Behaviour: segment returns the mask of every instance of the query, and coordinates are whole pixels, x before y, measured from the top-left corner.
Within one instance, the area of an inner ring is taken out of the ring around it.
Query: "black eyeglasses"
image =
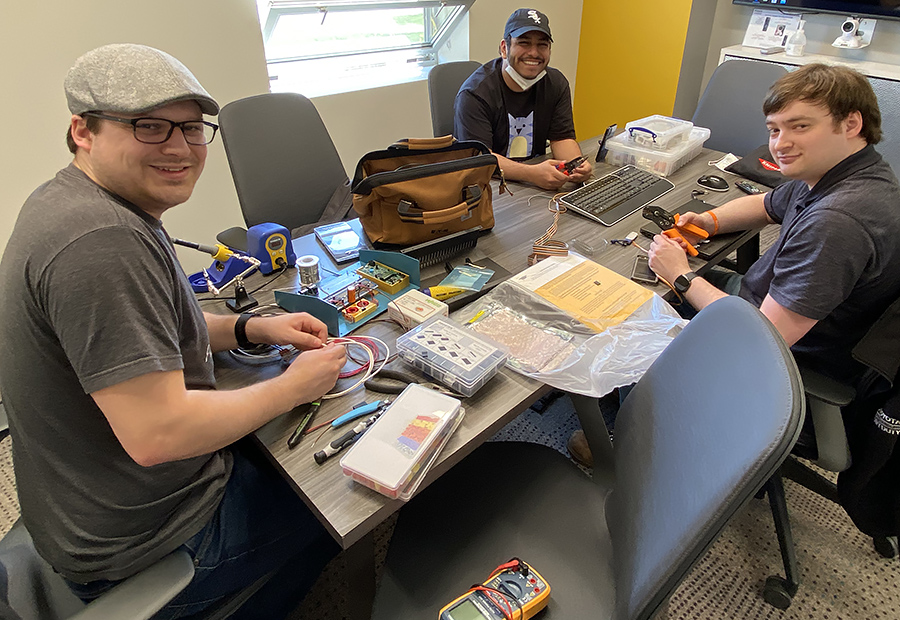
[[[170,139],[176,126],[182,131],[186,143],[192,145],[206,145],[212,142],[218,129],[218,125],[210,122],[199,120],[176,122],[165,119],[147,117],[143,118],[130,119],[115,117],[93,112],[87,112],[81,115],[132,125],[135,139],[145,144],[161,144]]]

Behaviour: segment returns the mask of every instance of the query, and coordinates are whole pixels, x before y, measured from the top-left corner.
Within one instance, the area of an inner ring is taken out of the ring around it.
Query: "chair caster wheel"
[[[873,542],[875,549],[882,557],[890,559],[898,556],[898,542],[897,537],[890,536],[892,537],[873,537]]]
[[[792,596],[796,591],[796,587],[792,593],[791,589],[785,579],[777,576],[771,576],[766,579],[764,588],[763,597],[765,601],[777,609],[784,610],[788,609],[792,602]]]

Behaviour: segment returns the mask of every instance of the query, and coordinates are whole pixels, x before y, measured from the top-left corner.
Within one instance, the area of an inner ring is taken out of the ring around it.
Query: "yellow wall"
[[[602,133],[608,124],[617,123],[622,129],[626,122],[654,114],[672,115],[691,8],[691,0],[642,0],[638,2],[599,0],[584,0],[574,106],[574,117],[578,139],[582,140]]]

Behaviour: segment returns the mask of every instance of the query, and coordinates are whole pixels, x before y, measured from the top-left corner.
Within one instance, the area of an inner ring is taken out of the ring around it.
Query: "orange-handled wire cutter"
[[[699,252],[681,233],[680,229],[693,234],[703,239],[707,239],[709,235],[707,231],[691,224],[678,224],[679,218],[679,214],[672,214],[658,206],[647,206],[643,208],[642,216],[656,224],[661,229],[663,234],[673,239],[682,239],[685,244],[686,252],[692,256],[698,256]]]

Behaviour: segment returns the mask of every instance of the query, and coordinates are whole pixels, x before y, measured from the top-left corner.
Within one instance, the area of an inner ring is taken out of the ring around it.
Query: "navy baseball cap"
[[[513,12],[506,23],[504,34],[504,39],[511,37],[518,37],[530,31],[539,31],[545,33],[552,42],[552,37],[549,25],[549,20],[546,15],[534,9],[521,8]]]

